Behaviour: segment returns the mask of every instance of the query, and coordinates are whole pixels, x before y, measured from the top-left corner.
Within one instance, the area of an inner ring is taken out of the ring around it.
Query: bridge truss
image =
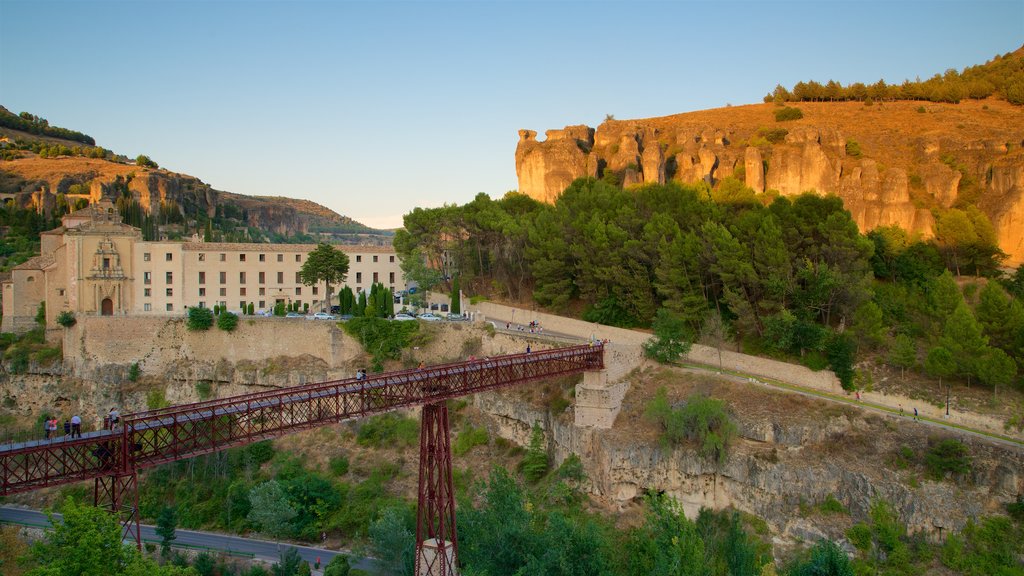
[[[485,391],[554,377],[604,369],[602,345],[583,345],[370,375],[361,380],[353,378],[311,384],[124,415],[118,428],[85,433],[79,438],[65,437],[0,446],[0,496],[87,480],[94,479],[94,501],[121,515],[126,535],[141,546],[137,492],[138,470],[326,425],[410,407],[422,406],[418,507],[416,575],[454,575],[457,547],[454,496],[452,489],[450,435],[446,400]]]

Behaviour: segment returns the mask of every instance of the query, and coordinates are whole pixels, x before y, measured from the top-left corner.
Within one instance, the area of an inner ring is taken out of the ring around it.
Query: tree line
[[[865,101],[910,100],[957,103],[965,99],[984,99],[992,96],[1019,105],[1024,104],[1024,55],[1009,53],[1002,56],[998,55],[988,63],[965,68],[962,72],[951,69],[925,80],[905,81],[900,84],[888,84],[883,80],[870,84],[855,82],[845,86],[833,80],[823,83],[812,80],[798,82],[790,90],[778,84],[775,89],[764,97],[764,102],[837,101]]]
[[[39,135],[80,142],[91,146],[95,146],[95,141],[92,137],[77,131],[50,125],[46,119],[27,112],[22,112],[16,115],[4,109],[0,109],[0,126]]]
[[[586,320],[623,327],[648,327],[662,308],[685,323],[692,339],[713,332],[735,341],[749,352],[796,358],[817,369],[831,365],[846,385],[853,386],[855,354],[882,348],[901,334],[911,338],[921,356],[934,345],[957,306],[927,310],[922,309],[931,299],[926,293],[946,271],[998,277],[1002,257],[991,222],[974,207],[939,212],[935,238],[925,241],[894,227],[861,234],[839,197],[807,193],[791,198],[747,194],[725,198],[704,186],[650,185],[625,190],[601,180],[581,179],[571,184],[553,205],[542,204],[515,192],[495,201],[482,193],[467,205],[415,210],[405,216],[405,228],[396,234],[395,246],[405,261],[424,262],[442,270],[441,277],[459,276],[472,291],[520,301],[529,299],[551,310],[578,314]],[[989,339],[1019,365],[1024,354],[1004,337]],[[876,309],[884,312],[876,327],[866,328],[877,317]],[[1006,300],[1019,303],[1020,295],[1005,293]],[[989,292],[1006,289],[996,282]],[[998,329],[1013,334],[1012,326]]]

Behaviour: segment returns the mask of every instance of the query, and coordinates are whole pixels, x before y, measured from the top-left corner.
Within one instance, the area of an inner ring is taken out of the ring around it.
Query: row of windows
[[[152,285],[152,273],[147,271],[143,273],[143,283],[146,285]],[[202,285],[206,283],[206,272],[201,270],[198,274],[198,284]],[[219,274],[219,284],[227,284],[227,272],[221,271]],[[165,284],[173,284],[173,272],[165,272]],[[266,284],[266,272],[258,272],[258,284]],[[247,280],[246,272],[239,272],[239,284],[245,284]],[[284,284],[284,272],[277,272],[277,284]],[[357,285],[362,283],[362,273],[357,271],[355,281]],[[372,282],[376,283],[380,281],[378,272],[372,272]],[[395,284],[395,272],[389,272],[389,284]],[[295,272],[295,283],[301,283],[302,281],[299,272]]]
[[[144,297],[148,298],[152,296],[152,288],[144,288]],[[202,297],[206,296],[207,292],[205,287],[200,287],[198,296]],[[227,297],[227,288],[219,288],[219,295],[223,297]],[[241,287],[239,290],[239,296],[247,296],[247,290],[245,287]],[[173,288],[166,288],[165,295],[169,297],[173,296]],[[301,295],[303,287],[298,285],[294,290],[296,295]],[[259,296],[266,296],[266,288],[259,288]],[[311,294],[315,296],[319,294],[318,287],[314,286]]]
[[[246,262],[247,253],[239,253],[239,262]],[[227,253],[219,253],[219,261],[224,262],[227,260]],[[151,261],[151,253],[143,253],[143,260],[147,262]],[[265,262],[267,254],[261,253],[258,256],[258,262]],[[165,261],[173,261],[173,253],[165,253]],[[206,261],[206,253],[198,253],[198,261]],[[284,258],[284,254],[276,254],[277,262],[283,262]],[[301,262],[301,254],[294,254],[295,262]],[[355,262],[362,262],[362,255],[355,255]],[[372,262],[379,262],[379,256],[377,255],[372,255]],[[395,263],[395,255],[389,255],[389,262]]]

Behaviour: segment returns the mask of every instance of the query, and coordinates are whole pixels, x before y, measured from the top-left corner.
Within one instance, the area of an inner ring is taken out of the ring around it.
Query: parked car
[[[461,314],[448,313],[446,317],[447,321],[465,321],[469,319]]]
[[[393,320],[400,321],[406,321],[415,320],[415,318],[409,314],[399,313],[394,316]]]
[[[345,314],[338,316],[338,320],[342,321],[346,321],[351,320],[354,316],[350,314]]]
[[[317,312],[308,316],[307,315],[307,319],[314,320],[333,320],[335,319],[333,315],[323,312]]]
[[[287,318],[304,318],[304,315],[297,312],[289,312],[284,316]]]
[[[421,320],[428,321],[440,321],[443,319],[439,316],[428,312],[429,313],[420,314],[417,318]]]

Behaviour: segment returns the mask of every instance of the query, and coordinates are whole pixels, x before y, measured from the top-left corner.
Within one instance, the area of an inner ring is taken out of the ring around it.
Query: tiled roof
[[[54,258],[51,254],[46,254],[31,258],[27,261],[12,268],[12,270],[41,270],[55,262]]]
[[[184,242],[182,250],[209,252],[221,251],[228,252],[262,252],[266,253],[277,252],[292,252],[307,253],[317,248],[318,244],[245,243],[190,242]],[[389,246],[339,245],[332,245],[336,248],[346,253],[395,253],[394,247]]]

